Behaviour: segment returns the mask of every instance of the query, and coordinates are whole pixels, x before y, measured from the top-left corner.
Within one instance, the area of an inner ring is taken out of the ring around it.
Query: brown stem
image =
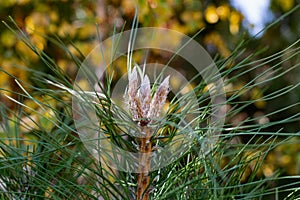
[[[140,152],[139,159],[138,178],[138,182],[136,194],[137,200],[148,200],[149,198],[149,192],[151,191],[146,189],[149,187],[150,182],[150,178],[149,174],[150,170],[151,160],[152,144],[150,140],[151,139],[152,129],[146,125],[141,127],[141,131],[144,137],[140,138],[139,151]]]

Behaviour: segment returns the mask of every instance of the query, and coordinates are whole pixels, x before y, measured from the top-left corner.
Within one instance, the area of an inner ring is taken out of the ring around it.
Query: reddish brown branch
[[[136,194],[137,200],[148,200],[149,198],[149,194],[150,190],[148,190],[150,183],[150,178],[149,174],[151,169],[151,160],[152,144],[150,140],[151,138],[152,130],[150,127],[146,126],[141,126],[141,131],[144,137],[140,138],[139,150],[140,154],[139,159],[139,163],[137,188],[137,192]]]

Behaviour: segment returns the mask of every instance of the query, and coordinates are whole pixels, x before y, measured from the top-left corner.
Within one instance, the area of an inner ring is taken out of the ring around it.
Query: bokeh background
[[[59,1],[49,0],[42,1],[36,0],[0,0],[0,20],[9,23],[9,17],[13,18],[19,26],[33,42],[37,48],[43,51],[53,59],[63,71],[68,74],[71,78],[75,78],[77,70],[71,56],[53,42],[53,37],[61,41],[70,52],[81,60],[99,43],[97,30],[103,40],[112,35],[114,31],[118,31],[130,29],[134,18],[136,5],[138,5],[139,27],[163,27],[179,31],[190,36],[194,35],[198,30],[204,29],[195,39],[203,45],[213,58],[222,59],[229,57],[236,47],[243,40],[252,39],[240,58],[264,49],[265,51],[255,58],[259,59],[274,54],[298,40],[300,35],[300,9],[296,9],[300,1],[294,0],[281,0],[251,1],[197,0],[141,0],[137,1],[125,0],[63,0]],[[55,75],[41,60],[38,56],[2,23],[0,23],[0,67],[14,76],[34,86],[40,86],[28,68]],[[300,87],[271,101],[264,101],[262,97],[281,88],[285,85],[294,85],[300,82],[300,68],[298,67],[289,73],[265,85],[258,86],[246,92],[241,98],[248,99],[262,98],[252,105],[244,108],[232,118],[227,120],[230,124],[241,124],[243,120],[249,117],[261,116],[283,107],[299,102],[300,96]],[[264,162],[261,173],[265,176],[270,176],[278,170],[287,175],[300,175],[300,145],[296,142],[290,142],[275,149],[269,154]],[[15,109],[16,105],[4,96],[4,93],[18,99],[15,93],[8,92],[20,90],[13,78],[0,70],[0,88],[4,88],[0,97],[1,102],[11,109]],[[228,90],[242,87],[263,71],[268,70],[271,66],[265,65],[241,77],[230,86]],[[266,116],[260,123],[282,120],[300,112],[300,106],[295,106],[277,115]],[[299,133],[300,121],[296,120],[285,124],[273,126],[263,131],[275,131],[279,129],[283,132]],[[283,69],[288,70],[290,66],[296,65],[300,60],[297,58],[284,63]],[[25,105],[35,106],[31,100],[24,100]],[[277,20],[276,24],[266,30],[262,30]],[[122,74],[126,69],[121,67],[116,73]],[[242,142],[247,142],[247,138],[240,138]],[[292,13],[283,18],[283,16],[292,11]],[[42,100],[41,96],[34,97]],[[169,38],[175,42],[176,38]],[[263,6],[258,2],[264,2]],[[31,111],[26,111],[30,115]]]

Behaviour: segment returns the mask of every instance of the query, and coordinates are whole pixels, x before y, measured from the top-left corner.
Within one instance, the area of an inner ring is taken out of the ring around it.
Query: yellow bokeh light
[[[67,71],[68,65],[68,61],[64,59],[59,59],[57,62],[58,66],[64,71]]]
[[[16,38],[14,34],[13,34],[9,31],[4,31],[1,35],[1,36],[0,40],[2,45],[8,48],[11,48],[16,42]]]
[[[224,5],[217,7],[216,12],[222,21],[223,20],[224,20],[228,18],[230,14],[230,10],[229,5]]]
[[[90,85],[87,80],[81,79],[83,80],[78,81],[77,85],[75,86],[79,89],[82,90],[90,90]]]
[[[218,14],[217,13],[216,7],[214,6],[208,6],[208,7],[205,12],[205,18],[208,23],[213,24],[218,22],[219,18]]]
[[[273,175],[274,173],[274,165],[270,164],[264,164],[263,167],[263,172],[264,176],[269,177]]]
[[[278,3],[283,10],[284,12],[285,10],[285,12],[289,10],[293,7],[295,2],[293,1],[295,0],[277,0],[278,2]]]
[[[233,34],[237,34],[239,30],[239,28],[242,18],[241,14],[236,11],[232,11],[230,15],[229,21],[230,23],[230,32]]]
[[[27,58],[32,61],[35,61],[39,59],[39,56],[32,51],[29,47],[22,42],[23,41],[18,40],[15,47],[17,48],[15,49],[21,53],[21,54]]]
[[[30,34],[33,33],[33,32],[35,28],[34,21],[32,17],[33,16],[29,16],[25,18],[26,31]]]
[[[280,157],[279,162],[280,164],[284,166],[290,164],[292,160],[291,156],[289,155],[284,155]]]
[[[250,95],[251,99],[255,100],[254,104],[257,108],[261,108],[260,109],[265,107],[266,106],[266,102],[263,98],[263,93],[260,88],[256,87],[252,89]]]
[[[33,35],[31,38],[32,41],[35,47],[40,50],[44,50],[44,48],[46,44],[47,41],[46,40],[44,37],[37,35]]]
[[[60,37],[64,37],[68,36],[70,37],[74,37],[74,36],[76,33],[76,28],[75,30],[74,25],[71,24],[65,21],[63,22],[59,25],[58,34]]]
[[[239,29],[239,25],[235,24],[230,24],[230,32],[235,35],[236,34],[238,33]]]

